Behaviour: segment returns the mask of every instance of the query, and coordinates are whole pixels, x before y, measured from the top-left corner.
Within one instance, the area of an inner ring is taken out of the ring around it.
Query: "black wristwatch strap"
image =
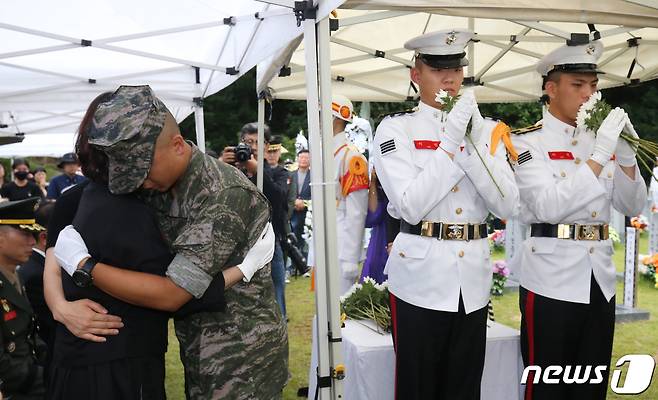
[[[79,287],[85,288],[91,286],[93,281],[92,271],[98,262],[92,258],[88,258],[82,266],[74,272],[72,277],[75,284]]]
[[[80,269],[84,270],[85,271],[91,276],[92,271],[95,266],[96,266],[97,262],[96,260],[91,257],[89,257]]]

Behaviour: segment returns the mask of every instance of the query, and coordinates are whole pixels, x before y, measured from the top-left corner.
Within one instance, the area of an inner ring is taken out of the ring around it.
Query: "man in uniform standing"
[[[637,166],[633,149],[619,136],[622,131],[637,136],[625,112],[618,108],[611,111],[596,133],[576,125],[578,110],[597,89],[597,61],[604,50],[599,40],[583,44],[563,46],[545,56],[536,66],[544,81],[544,89],[549,100],[548,109],[543,116],[543,124],[524,130],[513,136],[514,145],[519,155],[514,168],[521,199],[521,220],[532,227],[530,236],[521,249],[520,306],[522,312],[521,339],[524,364],[545,368],[553,364],[565,368],[565,377],[579,374],[573,368],[579,368],[582,376],[587,365],[594,380],[595,366],[604,366],[606,370],[599,384],[549,384],[533,381],[535,376],[532,372],[527,380],[525,399],[547,399],[605,399],[614,332],[616,275],[612,261],[613,247],[608,235],[611,205],[627,216],[637,215],[642,209],[647,191]]]
[[[332,99],[332,105],[334,144],[334,165],[336,169],[336,179],[339,184],[336,192],[337,214],[337,232],[338,256],[341,273],[340,286],[341,294],[345,293],[356,281],[359,275],[358,265],[361,259],[363,248],[363,239],[365,231],[365,220],[367,213],[368,189],[368,171],[366,159],[346,137],[345,130],[346,124],[352,121],[353,106],[350,100],[341,95],[334,95]]]
[[[0,379],[3,383],[2,392],[5,396],[14,400],[41,400],[45,394],[44,381],[45,344],[38,337],[35,315],[16,271],[17,265],[24,263],[30,258],[35,241],[33,234],[46,229],[36,223],[34,211],[39,197],[23,200],[0,203]]]
[[[435,99],[441,89],[456,97],[464,78],[463,67],[468,65],[464,49],[473,34],[467,31],[446,30],[423,35],[406,42],[405,48],[416,51],[415,64],[410,73],[412,81],[420,88],[420,103],[413,112],[384,119],[378,127],[373,148],[373,155],[380,181],[389,200],[388,212],[395,218],[400,219],[400,232],[395,239],[386,266],[390,291],[394,342],[396,353],[396,399],[479,399],[485,352],[487,311],[492,275],[486,220],[490,211],[500,218],[510,217],[518,206],[518,192],[502,147],[493,156],[488,148],[492,129],[506,127],[480,117],[473,91],[465,91],[449,113]],[[467,126],[473,116],[474,129],[465,141]],[[498,186],[494,183],[487,170],[492,174]]]

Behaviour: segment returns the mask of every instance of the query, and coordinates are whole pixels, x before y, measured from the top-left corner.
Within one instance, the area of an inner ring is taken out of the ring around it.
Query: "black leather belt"
[[[487,238],[487,224],[469,224],[451,223],[424,221],[416,225],[412,225],[401,219],[400,224],[400,231],[406,233],[429,237],[433,237],[444,240],[459,240],[466,241]]]
[[[609,237],[609,226],[606,224],[582,225],[578,224],[559,224],[537,223],[535,224],[531,224],[531,237],[546,237],[562,239],[577,240],[607,240]]]

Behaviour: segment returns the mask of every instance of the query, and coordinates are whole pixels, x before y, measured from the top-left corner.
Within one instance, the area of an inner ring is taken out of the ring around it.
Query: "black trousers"
[[[592,275],[590,290],[590,305],[557,300],[538,295],[521,287],[519,299],[522,316],[521,329],[521,345],[524,364],[541,366],[542,370],[551,365],[571,366],[569,377],[573,377],[574,366],[581,366],[580,378],[584,375],[586,366],[591,366],[590,378],[595,378],[594,370],[596,366],[605,366],[606,370],[603,374],[603,382],[596,384],[585,383],[579,384],[564,384],[560,374],[560,384],[544,384],[540,378],[539,383],[533,383],[534,373],[528,376],[525,392],[525,400],[597,400],[606,398],[614,332],[615,314],[615,297],[607,301]]]
[[[390,295],[394,345],[396,354],[395,395],[396,400],[456,400],[480,400],[480,387],[484,364],[486,339],[487,306],[466,315],[461,297],[458,312],[446,312],[427,309],[409,304],[392,295]]]

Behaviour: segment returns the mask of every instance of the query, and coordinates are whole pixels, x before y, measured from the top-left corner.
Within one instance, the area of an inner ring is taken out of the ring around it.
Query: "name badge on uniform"
[[[439,146],[441,142],[440,141],[424,140],[414,140],[414,144],[416,149],[421,149],[436,150]]]
[[[4,315],[4,321],[6,322],[15,319],[17,316],[16,310],[11,310],[13,311],[6,312]]]
[[[549,151],[548,154],[550,159],[553,160],[574,160],[574,157],[571,151]]]

